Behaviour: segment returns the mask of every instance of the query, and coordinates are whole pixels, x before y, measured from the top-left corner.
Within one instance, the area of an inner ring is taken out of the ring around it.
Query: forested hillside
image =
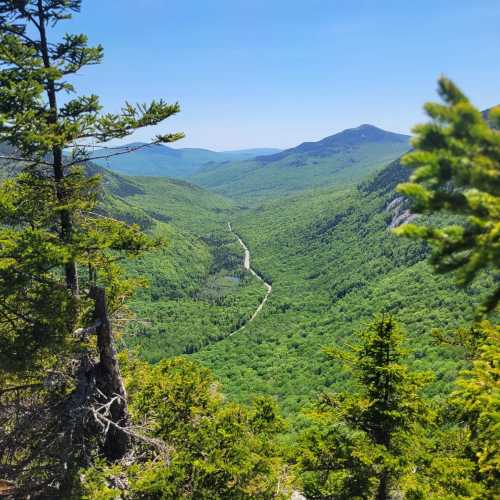
[[[132,313],[124,342],[130,348],[138,347],[147,361],[157,362],[168,356],[195,352],[207,345],[222,339],[243,324],[251,315],[265,293],[261,284],[250,274],[244,272],[242,265],[242,251],[233,234],[228,231],[227,224],[237,211],[235,204],[229,200],[184,181],[165,178],[142,177],[123,177],[90,164],[89,169],[102,175],[104,192],[101,208],[104,214],[127,222],[140,224],[145,231],[158,239],[156,248],[126,264],[127,275],[144,281],[129,304]]]
[[[408,170],[397,160],[371,176],[367,167],[366,179],[353,188],[339,180],[335,187],[311,190],[259,204],[256,209],[241,209],[233,202],[182,181],[157,178],[123,178],[113,174],[107,177],[135,187],[128,193],[108,180],[108,191],[115,194],[116,205],[124,204],[132,215],[136,208],[151,217],[155,233],[165,238],[160,249],[132,262],[127,268],[132,275],[147,277],[150,286],[139,291],[130,305],[136,315],[125,341],[128,346],[137,347],[142,357],[155,363],[167,356],[197,352],[196,357],[215,372],[231,396],[243,401],[250,400],[255,390],[276,397],[287,413],[296,412],[322,389],[343,387],[350,382],[321,353],[322,346],[337,342],[349,342],[353,332],[379,311],[397,314],[409,337],[413,352],[411,361],[419,370],[432,369],[437,377],[428,390],[432,395],[448,392],[461,366],[460,353],[437,345],[431,331],[443,327],[448,332],[472,319],[473,304],[481,300],[481,287],[465,291],[456,286],[452,276],[435,276],[424,259],[429,255],[424,245],[396,238],[390,230],[409,220],[408,205],[395,191],[396,185],[408,178]],[[235,337],[221,341],[248,318],[265,293],[263,287],[242,269],[242,250],[227,229],[229,219],[251,249],[253,264],[262,275],[273,284],[273,294],[260,318]],[[431,315],[421,315],[424,310],[433,310]]]
[[[371,125],[361,125],[360,127],[346,130],[316,142],[308,142],[273,155],[261,156],[252,161],[232,162],[207,166],[189,177],[195,183],[240,201],[276,196],[282,196],[309,188],[350,184],[354,185],[367,175],[379,169],[405,152],[409,149],[409,136],[385,131]]]
[[[393,188],[408,175],[406,168],[395,162],[353,190],[318,190],[264,204],[237,217],[234,224],[251,249],[256,267],[273,285],[273,293],[265,312],[249,329],[236,338],[231,338],[197,354],[197,358],[215,371],[231,394],[242,400],[252,397],[250,388],[258,387],[260,391],[277,397],[287,412],[296,411],[319,392],[327,388],[336,389],[349,386],[349,381],[321,352],[323,345],[353,343],[353,333],[377,312],[395,313],[405,329],[412,349],[411,365],[420,370],[431,369],[437,377],[429,389],[432,394],[448,392],[461,366],[460,353],[438,345],[433,339],[432,330],[439,327],[449,331],[466,324],[473,317],[473,305],[482,299],[482,286],[464,290],[456,286],[452,277],[435,275],[425,260],[428,252],[422,244],[402,240],[391,233],[391,225],[407,208]]]
[[[396,184],[407,179],[409,171],[396,160],[352,189],[348,186],[308,191],[261,204],[255,209],[240,209],[233,202],[182,181],[156,178],[122,178],[113,174],[110,178],[127,183],[129,194],[107,182],[117,204],[129,211],[140,210],[153,220],[150,229],[164,238],[161,247],[128,265],[129,273],[148,278],[149,286],[139,291],[129,305],[136,315],[129,328],[126,344],[138,348],[142,357],[155,363],[167,356],[197,352],[196,357],[216,373],[231,396],[244,401],[249,401],[256,390],[276,397],[287,413],[296,412],[318,392],[327,388],[340,388],[349,383],[321,353],[322,346],[350,341],[352,333],[378,311],[397,314],[409,337],[413,352],[411,361],[419,370],[432,369],[437,377],[428,390],[434,395],[448,392],[461,366],[460,352],[439,346],[432,335],[433,328],[441,328],[450,331],[472,319],[473,305],[482,299],[482,286],[465,291],[456,286],[453,277],[434,275],[425,260],[429,254],[424,245],[396,238],[390,229],[409,220],[407,203],[395,191]],[[273,286],[272,296],[259,318],[237,336],[221,341],[248,318],[265,293],[261,284],[243,271],[243,251],[226,227],[228,219],[250,247],[253,265]],[[433,310],[431,315],[422,315],[425,310]]]

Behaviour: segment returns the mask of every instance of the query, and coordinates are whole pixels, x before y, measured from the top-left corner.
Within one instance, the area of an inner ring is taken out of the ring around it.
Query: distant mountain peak
[[[365,123],[353,128],[349,128],[325,138],[318,142],[337,140],[342,139],[349,136],[358,137],[358,133],[371,133],[370,139],[378,139],[382,138],[393,141],[394,140],[398,142],[404,142],[408,140],[410,136],[385,130],[374,125]]]
[[[324,157],[341,148],[352,148],[367,143],[409,143],[410,136],[387,131],[370,124],[362,124],[357,127],[344,130],[315,142],[305,142],[293,148],[288,149],[276,154],[256,157],[256,159],[263,163],[278,161],[292,155],[306,155]]]

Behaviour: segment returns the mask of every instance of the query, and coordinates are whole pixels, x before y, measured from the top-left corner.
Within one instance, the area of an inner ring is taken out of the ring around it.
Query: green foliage
[[[396,233],[416,238],[421,238],[430,243],[433,249],[431,260],[438,272],[457,271],[461,284],[468,285],[486,269],[499,279],[500,240],[500,133],[491,128],[483,116],[451,81],[442,77],[439,82],[439,92],[446,104],[428,103],[425,108],[432,122],[415,127],[414,151],[404,157],[404,163],[415,169],[410,182],[399,185],[399,191],[408,196],[414,201],[414,211],[421,213],[434,213],[443,211],[457,216],[456,224],[441,227],[434,225],[406,225],[398,229]],[[487,309],[493,310],[500,299],[500,287],[496,286],[486,303]],[[489,112],[489,119],[498,126],[500,122],[500,107]]]
[[[360,335],[360,344],[349,354],[330,349],[326,350],[330,355],[347,363],[360,387],[356,393],[325,394],[317,408],[316,418],[325,429],[309,432],[301,465],[304,470],[304,492],[312,498],[370,498],[376,494],[376,498],[382,499],[389,498],[389,492],[401,490],[405,475],[410,474],[416,462],[422,433],[421,425],[433,420],[431,414],[420,393],[426,377],[421,374],[413,374],[401,363],[404,353],[401,346],[402,336],[392,317],[381,317],[370,324]]]
[[[75,301],[67,292],[60,279],[60,270],[76,251],[63,244],[56,231],[58,216],[58,205],[53,192],[52,183],[46,179],[40,179],[30,171],[20,174],[17,178],[3,183],[0,198],[0,216],[2,224],[0,231],[0,288],[3,300],[1,306],[0,349],[2,364],[6,369],[36,369],[49,348],[65,349],[64,340],[78,318]],[[89,205],[77,192],[72,199],[73,207],[83,208]],[[82,181],[81,187],[88,185],[88,181]]]
[[[396,184],[407,177],[406,169],[395,162],[361,184],[359,189],[334,188],[320,189],[265,202],[255,208],[242,210],[220,197],[216,198],[186,183],[161,179],[129,179],[137,188],[120,200],[165,223],[167,246],[141,258],[128,267],[131,273],[149,276],[150,289],[139,292],[131,305],[137,316],[126,341],[128,346],[138,347],[145,359],[156,362],[165,356],[192,352],[221,378],[229,394],[239,400],[249,400],[254,390],[276,396],[287,413],[296,412],[317,391],[332,387],[346,390],[351,384],[348,377],[326,364],[319,353],[323,345],[352,338],[352,329],[380,310],[396,314],[409,333],[414,352],[409,361],[415,369],[432,369],[437,376],[426,391],[432,395],[447,393],[463,364],[463,349],[459,346],[446,347],[437,343],[432,330],[440,328],[443,336],[465,325],[473,315],[473,307],[483,300],[489,278],[475,284],[466,292],[454,286],[450,277],[434,275],[423,261],[428,253],[427,247],[392,237],[388,227],[396,217],[396,211],[386,209],[398,196],[393,190]],[[241,274],[241,249],[233,245],[224,227],[229,218],[251,248],[253,265],[273,284],[273,294],[258,319],[237,336],[218,342],[246,318],[263,292],[261,287]]]
[[[273,395],[288,413],[306,405],[313,393],[330,387],[344,392],[324,395],[312,414],[315,425],[295,416],[296,427],[309,426],[299,460],[305,492],[312,498],[387,498],[391,492],[411,498],[492,498],[498,477],[498,339],[492,328],[461,329],[452,342],[449,331],[464,325],[497,276],[498,248],[498,173],[499,137],[452,84],[442,79],[441,90],[450,106],[428,105],[434,123],[417,129],[416,149],[405,161],[417,167],[412,182],[402,186],[402,191],[416,200],[416,209],[429,214],[426,226],[404,225],[398,232],[422,238],[434,247],[432,261],[440,271],[459,270],[463,283],[474,283],[468,295],[443,276],[435,277],[424,262],[428,247],[394,238],[389,229],[411,218],[405,199],[395,197],[392,186],[406,176],[396,161],[354,190],[350,185],[406,149],[406,139],[367,126],[337,136],[265,159],[206,168],[197,178],[220,192],[255,200],[278,194],[287,195],[246,209],[186,182],[153,178],[124,179],[88,163],[83,170],[76,166],[89,157],[90,142],[128,137],[135,129],[157,124],[180,109],[160,101],[134,106],[127,103],[119,114],[103,114],[96,96],[69,98],[58,107],[56,95],[75,91],[67,79],[84,65],[99,63],[103,49],[88,47],[85,35],[66,35],[56,43],[47,42],[45,29],[79,10],[80,1],[29,1],[0,3],[0,141],[8,141],[1,159],[17,161],[16,177],[4,180],[0,197],[0,381],[46,381],[47,368],[95,346],[78,344],[70,333],[94,320],[89,289],[96,285],[106,286],[109,312],[116,315],[128,296],[134,316],[123,341],[155,366],[127,359],[126,373],[136,457],[134,464],[111,464],[98,460],[82,474],[86,498],[274,498],[291,494],[276,437],[285,430],[272,399],[259,397],[248,407],[225,400],[209,370],[183,358],[164,359],[177,354],[193,354],[226,382],[229,394],[237,400],[250,400],[250,392]],[[410,332],[414,352],[405,366],[402,338],[390,315],[381,318],[359,334],[361,342],[351,353],[329,352],[352,366],[349,373],[319,358],[321,345],[352,341],[352,330],[378,310],[397,313]],[[230,219],[251,248],[254,265],[273,286],[273,293],[259,317],[237,336],[228,336],[246,322],[265,293],[261,283],[242,270],[242,250],[226,228]],[[449,390],[457,372],[472,357],[476,357],[452,397],[456,420],[445,421],[445,409],[435,413],[422,397],[423,369],[432,368],[437,375],[426,394],[441,397]],[[172,142],[181,134],[162,134],[153,142]],[[147,278],[151,286],[133,293],[134,284]],[[124,254],[139,257],[133,262],[118,266]],[[292,195],[290,193],[327,184],[336,185]],[[155,247],[140,229],[158,237]],[[498,287],[488,304],[492,309],[498,301]],[[47,461],[49,468],[58,463],[54,453]],[[431,214],[443,211],[452,215],[439,219]],[[444,328],[432,336],[431,327]],[[435,343],[448,340],[448,348]]]
[[[490,282],[488,276],[466,291],[454,285],[450,276],[435,275],[425,261],[429,251],[423,245],[392,235],[390,225],[396,216],[388,207],[398,197],[393,188],[407,170],[392,164],[356,190],[322,189],[269,201],[255,208],[242,211],[233,217],[234,227],[251,249],[253,266],[273,284],[273,292],[262,313],[245,331],[223,342],[211,345],[194,355],[213,370],[231,396],[241,401],[249,400],[254,391],[276,396],[286,414],[297,414],[316,392],[328,389],[349,390],[352,385],[349,377],[324,360],[320,353],[323,346],[334,343],[355,342],[354,331],[379,310],[396,315],[407,332],[413,351],[408,361],[415,370],[433,370],[436,379],[425,390],[430,395],[444,394],[452,389],[454,380],[463,364],[463,350],[459,347],[448,347],[437,343],[432,333],[437,327],[446,333],[465,326],[473,316],[473,307],[482,301]]]
[[[396,198],[395,185],[406,177],[406,170],[396,161],[365,182],[356,190],[327,188],[279,198],[248,210],[226,209],[220,198],[208,212],[207,191],[193,191],[192,206],[182,193],[190,187],[186,184],[162,184],[160,179],[137,180],[142,190],[125,199],[143,208],[152,216],[167,217],[173,236],[166,237],[170,244],[154,257],[146,256],[133,263],[138,273],[150,275],[151,290],[142,290],[132,304],[139,321],[130,328],[134,335],[126,340],[128,346],[138,347],[143,358],[156,362],[166,355],[194,352],[196,357],[212,369],[222,381],[229,396],[247,402],[255,391],[276,396],[285,412],[296,414],[315,392],[330,388],[349,390],[352,384],[348,377],[320,357],[321,347],[333,342],[352,341],[352,330],[380,309],[397,315],[409,334],[412,347],[409,363],[417,370],[432,370],[437,376],[425,391],[431,395],[442,395],[450,391],[460,368],[464,366],[462,346],[445,346],[437,342],[432,331],[438,328],[445,337],[473,317],[473,307],[483,300],[489,279],[476,283],[466,292],[454,286],[449,276],[435,276],[424,262],[428,252],[425,246],[393,237],[388,229],[396,214],[387,208]],[[227,282],[226,276],[238,277],[241,270],[241,249],[232,246],[223,226],[229,217],[250,247],[253,265],[273,284],[273,294],[258,319],[237,335],[219,343],[251,310],[263,291],[259,285],[244,281],[236,285]],[[225,271],[214,265],[218,255],[224,255]],[[302,426],[302,417],[295,417],[296,423]]]
[[[496,310],[500,298],[499,275],[500,183],[500,135],[497,130],[500,123],[500,111],[498,107],[481,114],[452,82],[443,77],[439,82],[439,91],[446,104],[427,104],[426,109],[433,122],[416,127],[415,151],[403,160],[415,169],[410,183],[400,185],[399,190],[413,198],[416,211],[430,214],[447,212],[455,216],[454,225],[409,225],[398,229],[397,233],[416,238],[422,238],[433,246],[432,263],[439,272],[457,271],[461,284],[466,285],[492,275],[489,293],[480,313]],[[450,344],[461,343],[467,357],[473,360],[472,367],[464,372],[458,380],[458,388],[451,396],[451,403],[455,410],[456,426],[463,431],[465,446],[459,456],[473,464],[477,487],[482,490],[473,497],[494,498],[498,497],[499,415],[500,394],[498,380],[499,347],[498,328],[485,322],[466,330],[459,330],[451,339],[438,332],[438,337]]]
[[[130,448],[130,439],[116,427],[127,423],[126,400],[115,354],[111,321],[133,289],[133,280],[125,279],[118,262],[126,256],[134,256],[151,247],[152,241],[136,226],[106,216],[98,206],[102,198],[100,175],[92,175],[93,165],[80,168],[92,143],[126,137],[139,128],[157,124],[179,111],[179,106],[159,101],[134,106],[126,103],[119,114],[102,114],[97,96],[74,96],[76,90],[69,81],[83,66],[100,63],[102,47],[87,47],[87,36],[66,34],[57,39],[49,38],[49,31],[80,8],[80,0],[25,0],[18,2],[0,1],[0,143],[8,145],[2,148],[2,160],[14,162],[13,177],[2,181],[0,199],[0,381],[15,381],[22,389],[13,388],[18,397],[1,401],[2,425],[13,433],[0,433],[0,460],[2,476],[16,481],[21,496],[23,491],[42,497],[52,497],[55,489],[62,498],[71,487],[75,471],[94,454],[114,458],[122,457]],[[90,406],[107,402],[113,427],[103,432]],[[182,134],[163,134],[155,138],[155,142],[173,142]],[[97,341],[85,339],[89,332],[97,333]],[[41,425],[26,425],[30,418]],[[69,149],[71,156],[63,154]]]
[[[489,488],[491,498],[500,493],[498,486],[500,482],[500,381],[500,328],[484,321],[481,326],[484,333],[484,338],[471,368],[465,371],[458,380],[458,389],[451,395],[451,400],[456,409],[460,421],[465,422],[470,433],[469,442],[469,453],[477,463],[480,478]]]
[[[69,294],[61,272],[69,262],[81,263],[87,268],[98,270],[100,283],[108,285],[109,311],[114,311],[128,292],[131,282],[124,279],[114,262],[117,253],[135,254],[149,247],[148,239],[140,233],[139,228],[106,218],[85,215],[96,208],[99,178],[84,176],[80,170],[74,169],[65,179],[67,197],[63,209],[72,216],[72,237],[71,242],[62,239],[58,229],[62,204],[54,191],[52,180],[40,176],[36,170],[27,168],[14,178],[3,182],[0,198],[0,219],[3,225],[0,229],[0,289],[2,294],[0,336],[0,353],[3,369],[11,369],[36,371],[45,358],[59,354],[68,349],[72,341],[71,334],[78,325],[88,320],[90,300],[83,296],[77,297]],[[88,284],[91,276],[81,274],[82,284]]]
[[[114,185],[108,187],[103,207],[114,217],[130,221],[141,216],[147,218],[146,227],[163,242],[158,248],[124,264],[129,277],[146,279],[148,286],[137,291],[129,305],[135,316],[128,327],[124,340],[129,348],[138,348],[142,357],[152,363],[169,356],[195,352],[210,344],[221,340],[247,321],[264,296],[265,290],[261,283],[243,269],[243,251],[233,235],[227,230],[227,222],[232,219],[235,209],[232,202],[186,182],[163,178],[128,178],[127,193],[118,181],[124,178],[113,174]]]
[[[181,357],[162,362],[153,367],[135,362],[125,370],[132,414],[147,437],[164,446],[161,458],[140,460],[131,466],[111,467],[99,465],[84,472],[85,499],[120,498],[120,488],[111,486],[111,478],[126,477],[128,483],[127,498],[189,498],[212,499],[232,498],[239,499],[283,497],[280,492],[287,486],[283,473],[276,436],[283,427],[283,422],[277,414],[273,401],[258,397],[250,408],[225,402],[211,373],[193,362]]]
[[[181,180],[162,178],[153,178],[141,177],[127,178],[119,177],[133,183],[136,189],[125,195],[116,193],[127,202],[140,207],[152,217],[162,222],[171,223],[183,231],[193,233],[199,237],[203,237],[215,230],[220,230],[232,216],[236,208],[234,203],[226,198],[210,192],[192,184]]]
[[[57,0],[49,2],[32,0],[20,2],[2,1],[0,5],[0,141],[9,145],[3,158],[16,163],[16,178],[3,181],[0,200],[0,291],[4,299],[1,306],[0,349],[2,368],[35,370],[45,356],[59,354],[68,348],[73,330],[90,319],[89,297],[80,294],[80,280],[87,288],[96,284],[108,286],[108,307],[112,313],[130,291],[130,283],[121,276],[116,261],[123,252],[134,255],[149,247],[150,243],[137,226],[131,226],[95,213],[100,196],[100,177],[78,168],[77,164],[86,158],[87,144],[93,140],[102,141],[125,137],[137,129],[159,123],[179,110],[178,106],[155,101],[148,105],[133,106],[127,103],[120,114],[101,114],[97,95],[66,98],[64,104],[58,104],[58,95],[76,93],[68,79],[86,65],[97,64],[102,60],[102,47],[87,47],[87,36],[67,34],[58,40],[49,41],[48,31],[61,21],[71,18],[71,14],[79,11],[81,2]],[[176,140],[180,134],[157,137],[158,142]],[[62,151],[72,146],[72,157],[64,157]],[[77,270],[80,265],[89,272]]]

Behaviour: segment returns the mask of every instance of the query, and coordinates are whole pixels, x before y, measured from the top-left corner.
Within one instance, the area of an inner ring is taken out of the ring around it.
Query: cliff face
[[[400,226],[408,223],[415,219],[418,215],[411,213],[411,212],[408,206],[409,204],[408,200],[404,196],[399,196],[393,200],[386,206],[386,211],[392,214],[392,218],[389,224],[389,229],[393,229]]]

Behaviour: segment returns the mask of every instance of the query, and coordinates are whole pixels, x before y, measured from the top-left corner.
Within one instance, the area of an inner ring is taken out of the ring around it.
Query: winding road
[[[250,252],[248,248],[238,234],[233,231],[232,227],[230,222],[228,222],[228,228],[231,233],[233,233],[244,250],[244,269],[248,271],[264,284],[267,291],[265,296],[256,309],[248,321],[242,326],[228,335],[229,336],[235,335],[244,329],[250,323],[257,317],[263,308],[269,297],[272,292],[272,285],[264,280],[251,266],[250,261]]]
[[[264,280],[251,266],[250,261],[250,251],[238,234],[233,231],[230,221],[228,224],[228,228],[231,233],[233,233],[244,250],[244,269],[248,271],[264,284],[267,290],[266,294],[265,296],[248,321],[241,327],[227,336],[229,337],[241,331],[251,322],[256,318],[263,308],[269,297],[272,292],[272,285]],[[308,500],[299,492],[294,490],[292,493],[291,500]]]

